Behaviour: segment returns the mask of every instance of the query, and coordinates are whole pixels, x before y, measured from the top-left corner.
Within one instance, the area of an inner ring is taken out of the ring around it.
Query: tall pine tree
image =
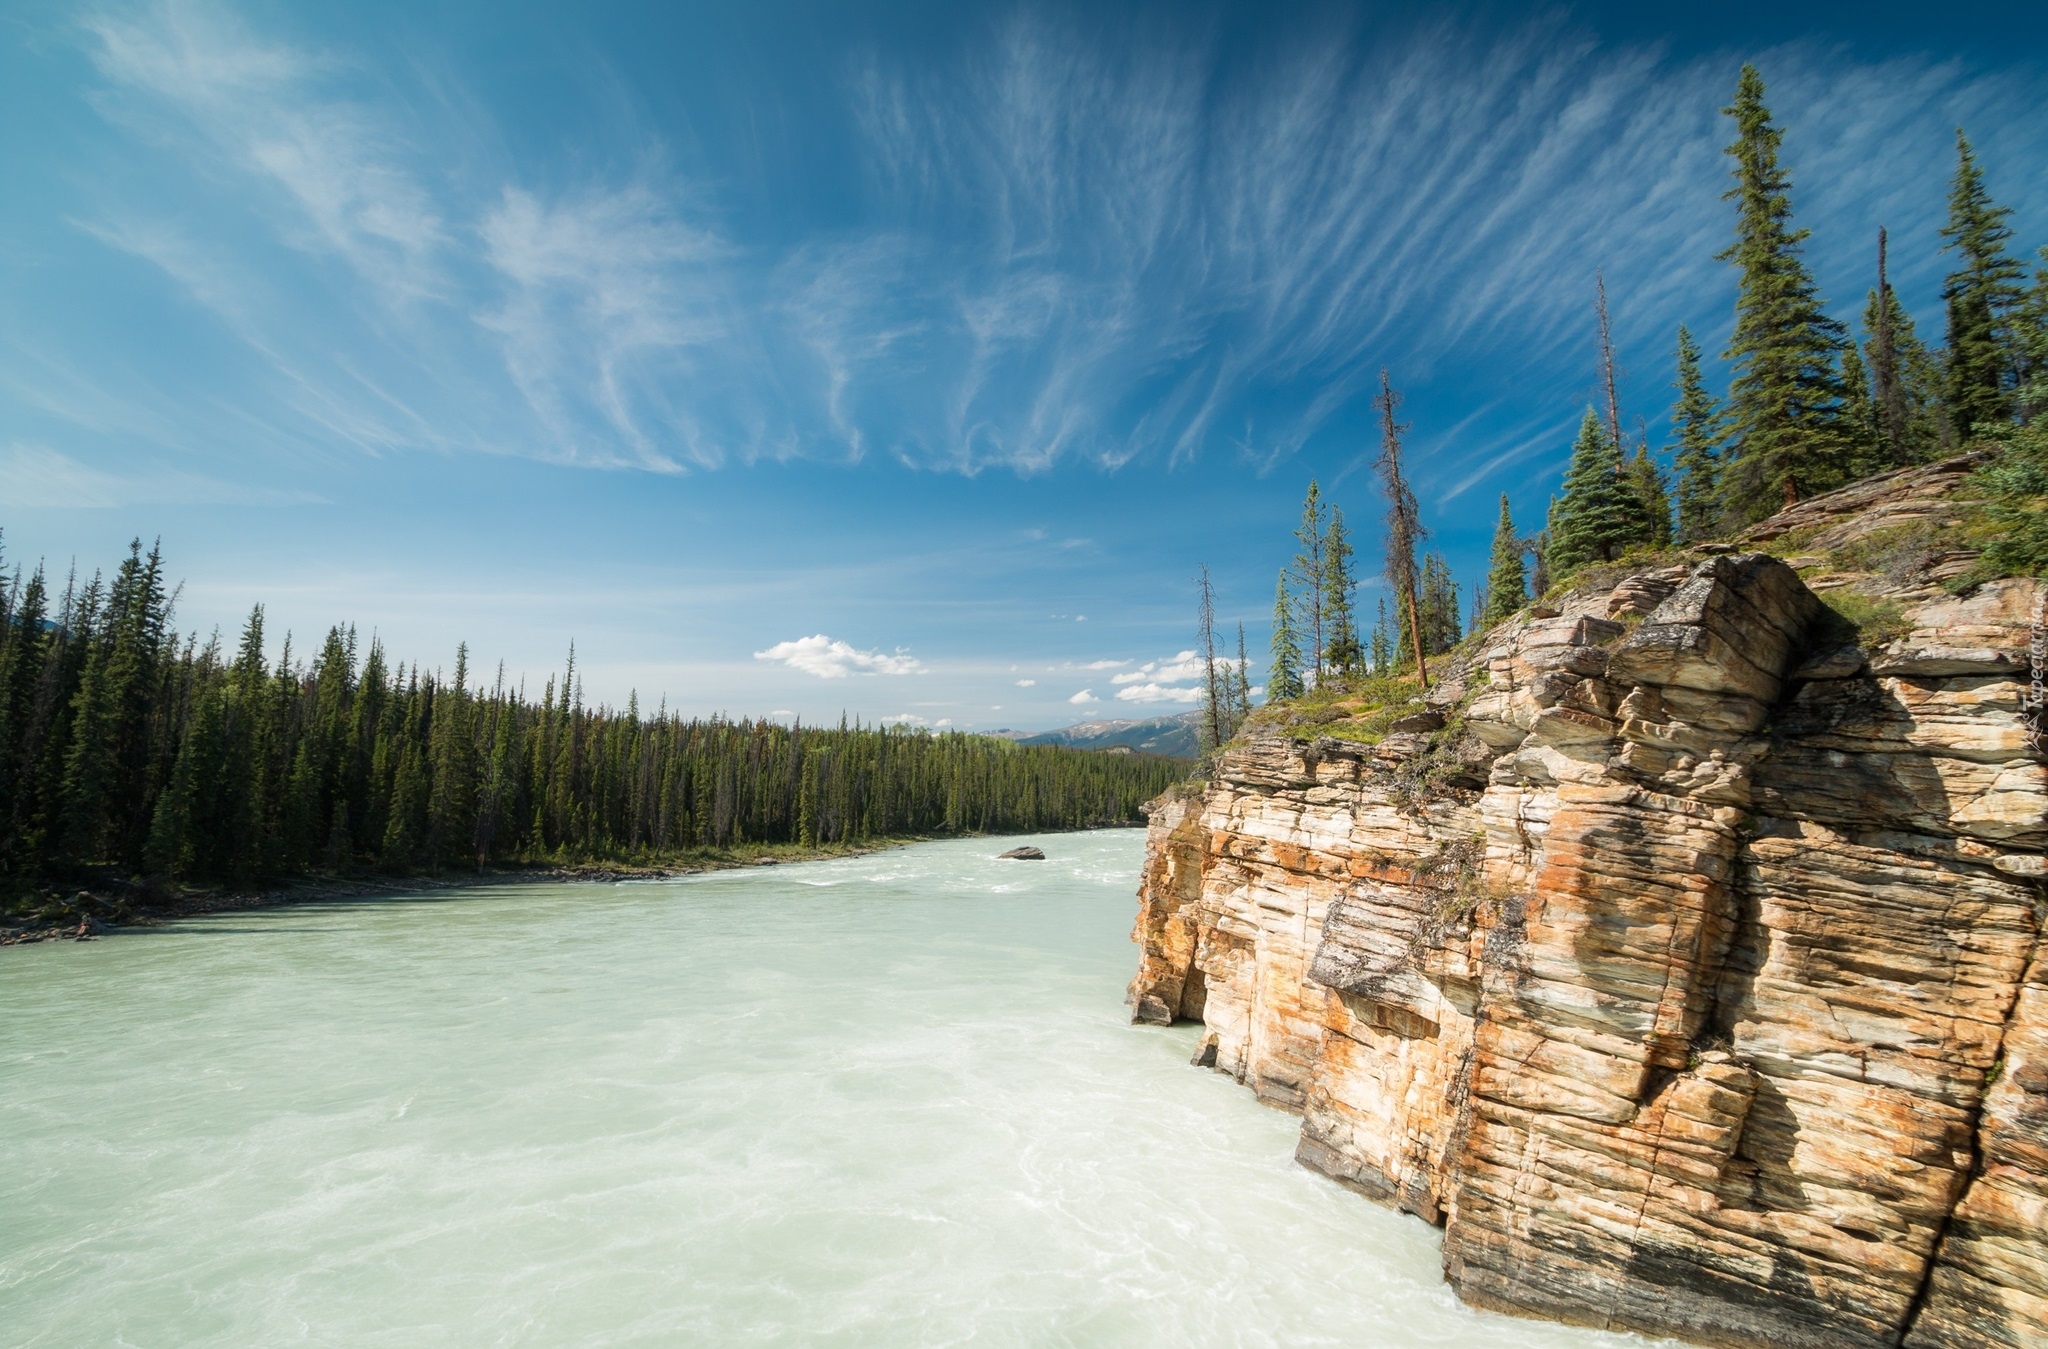
[[[2015,346],[2020,366],[2020,384],[2017,411],[2022,421],[2030,425],[2048,420],[2048,246],[2039,250],[2034,282],[2015,318]]]
[[[1501,496],[1499,517],[1492,545],[1489,571],[1485,589],[1487,603],[1482,615],[1482,623],[1489,627],[1512,616],[1527,602],[1523,544],[1515,530],[1507,494]]]
[[[1441,654],[1456,646],[1461,638],[1459,591],[1446,561],[1433,551],[1425,557],[1422,572],[1420,606],[1421,639],[1424,650],[1431,655]]]
[[[1688,545],[1716,533],[1722,509],[1719,482],[1722,438],[1720,410],[1704,383],[1699,364],[1700,350],[1685,326],[1678,328],[1676,386],[1679,396],[1671,418],[1677,437],[1672,461],[1677,472],[1677,541]]]
[[[1667,547],[1672,542],[1673,530],[1670,488],[1662,467],[1652,458],[1646,445],[1639,445],[1636,453],[1627,460],[1622,473],[1625,498],[1631,513],[1626,543],[1659,548]]]
[[[1594,409],[1587,407],[1564,480],[1562,495],[1555,501],[1549,526],[1548,568],[1557,577],[1587,563],[1614,559],[1639,527],[1633,495],[1622,478],[1620,456]]]
[[[1809,232],[1791,226],[1790,178],[1778,161],[1782,137],[1763,101],[1764,83],[1754,67],[1744,66],[1733,103],[1723,111],[1735,120],[1738,136],[1725,150],[1735,161],[1736,186],[1725,195],[1738,205],[1736,242],[1720,255],[1741,270],[1734,330],[1726,355],[1734,371],[1727,410],[1730,452],[1720,475],[1724,500],[1739,522],[1755,520],[1803,497],[1841,485],[1850,471],[1850,450],[1839,424],[1841,388],[1835,362],[1845,339],[1842,326],[1827,315],[1800,252]]]
[[[1959,266],[1947,276],[1942,293],[1947,306],[1946,402],[1954,433],[1962,441],[1981,429],[1992,432],[2012,418],[2019,371],[2012,342],[2012,315],[2022,302],[2023,265],[2005,251],[2012,232],[2006,223],[2011,209],[1992,202],[1967,137],[1957,128],[1958,167],[1952,185],[1947,223],[1943,226],[1944,250],[1956,252]]]
[[[1869,373],[1871,416],[1874,434],[1872,471],[1876,471],[1934,460],[1953,442],[1941,409],[1940,378],[1935,359],[1918,339],[1912,318],[1888,284],[1869,291],[1862,318],[1864,364]]]
[[[1328,639],[1324,654],[1325,673],[1334,674],[1355,671],[1362,657],[1354,610],[1354,583],[1351,564],[1354,553],[1340,508],[1332,506],[1322,551],[1323,565],[1323,609]]]
[[[1324,664],[1327,633],[1325,556],[1324,551],[1327,532],[1327,512],[1322,500],[1318,483],[1312,479],[1305,496],[1300,523],[1295,534],[1300,547],[1294,559],[1294,580],[1301,598],[1299,613],[1306,669],[1319,676]]]
[[[1267,682],[1268,700],[1284,700],[1300,697],[1304,690],[1301,673],[1302,657],[1299,639],[1294,626],[1294,605],[1287,583],[1287,573],[1283,570],[1276,583],[1271,652],[1272,659]]]

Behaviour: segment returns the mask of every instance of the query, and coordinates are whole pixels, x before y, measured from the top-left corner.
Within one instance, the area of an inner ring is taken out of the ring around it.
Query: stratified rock
[[[1987,1092],[1979,1141],[1978,1171],[1951,1219],[1932,1273],[1925,1304],[1905,1342],[1914,1349],[2038,1346],[2048,1342],[2048,949],[2038,950],[2006,1029],[2000,1050],[1998,1082]]]
[[[1954,496],[1959,486],[1990,457],[1986,451],[1960,455],[1938,463],[1895,470],[1795,505],[1750,529],[1743,537],[1750,544],[1765,543],[1797,532],[1807,537],[1807,547],[1817,551],[1835,549],[1878,532],[1912,526],[1935,528],[1952,524],[1958,519]]]
[[[1734,1346],[2048,1345],[2048,952],[2042,944],[2048,769],[2028,752],[2019,672],[2039,582],[2006,581],[1957,599],[1930,589],[1906,610],[1909,632],[1874,655],[1828,638],[1822,605],[1788,565],[1729,550],[1683,573],[1645,574],[1608,595],[1578,593],[1500,627],[1456,670],[1464,736],[1417,720],[1373,746],[1255,734],[1226,750],[1204,795],[1155,802],[1137,935],[1146,952],[1130,997],[1139,1020],[1203,1019],[1198,1058],[1303,1117],[1298,1159],[1367,1194],[1445,1225],[1445,1271],[1462,1298],[1487,1308]],[[1418,804],[1401,777],[1419,754],[1470,756],[1473,791]],[[1804,528],[1852,532],[1855,513],[1822,501]],[[1914,494],[1968,471],[1961,461],[1901,477]],[[1885,517],[1899,524],[1939,516],[1918,494]]]

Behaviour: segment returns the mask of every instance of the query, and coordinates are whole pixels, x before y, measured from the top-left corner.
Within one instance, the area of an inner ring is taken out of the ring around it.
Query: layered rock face
[[[1446,1276],[1470,1303],[1529,1315],[1740,1346],[2048,1345],[2048,944],[2042,943],[2048,771],[2026,743],[2027,642],[2037,583],[2000,581],[1959,599],[1929,588],[1901,599],[1908,632],[1867,651],[1835,634],[1821,601],[1784,562],[1752,553],[1626,577],[1619,586],[1505,625],[1431,693],[1432,708],[1375,744],[1253,734],[1224,754],[1204,795],[1162,801],[1154,812],[1137,935],[1145,951],[1130,997],[1139,1021],[1202,1020],[1201,1059],[1303,1118],[1298,1158],[1373,1197],[1444,1225]]]

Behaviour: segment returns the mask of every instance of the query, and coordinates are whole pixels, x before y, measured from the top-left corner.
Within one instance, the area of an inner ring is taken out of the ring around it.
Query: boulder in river
[[[999,859],[1026,860],[1045,860],[1045,855],[1040,848],[1029,846],[1022,846],[999,854]]]

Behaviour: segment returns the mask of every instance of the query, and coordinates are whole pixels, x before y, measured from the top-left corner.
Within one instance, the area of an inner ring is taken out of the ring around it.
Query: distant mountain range
[[[1135,720],[1117,719],[1081,722],[1061,729],[1037,733],[1001,729],[990,734],[1032,745],[1063,745],[1078,748],[1100,750],[1123,748],[1138,752],[1193,759],[1198,753],[1197,729],[1199,710],[1175,715]]]

